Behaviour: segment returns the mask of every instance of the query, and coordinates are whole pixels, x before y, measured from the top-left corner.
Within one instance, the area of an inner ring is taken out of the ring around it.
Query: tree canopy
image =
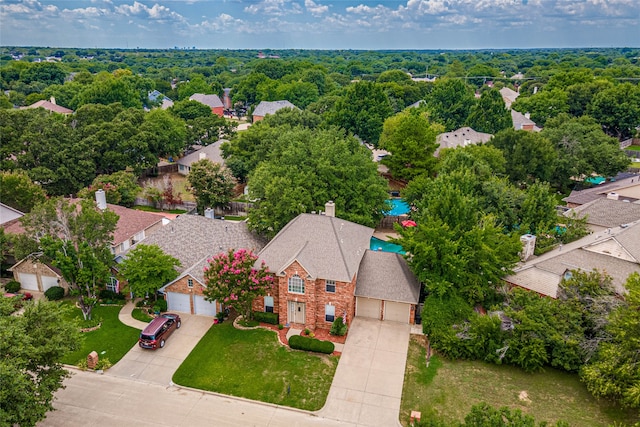
[[[233,189],[235,185],[235,180],[230,170],[223,166],[210,160],[205,158],[193,163],[187,176],[187,180],[197,203],[197,209],[200,214],[204,213],[205,208],[210,207],[221,207],[227,204],[231,199],[233,195]]]
[[[175,267],[180,266],[180,262],[173,257],[164,253],[161,248],[156,245],[137,244],[132,250],[128,252],[126,258],[118,266],[118,270],[120,274],[126,281],[130,290],[137,296],[141,296],[149,294],[154,295],[159,288],[176,278],[178,274]]]

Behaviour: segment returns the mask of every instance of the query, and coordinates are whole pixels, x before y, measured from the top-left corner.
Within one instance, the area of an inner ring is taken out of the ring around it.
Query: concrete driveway
[[[138,380],[163,385],[169,385],[174,373],[203,336],[213,324],[213,317],[192,315],[184,313],[179,313],[182,321],[182,326],[173,333],[167,340],[164,348],[155,350],[143,349],[136,344],[118,363],[106,371],[106,375]]]
[[[359,426],[399,426],[399,415],[407,353],[410,335],[410,326],[405,324],[356,317],[351,324],[347,339],[333,380],[325,406],[317,414],[322,417],[355,424]]]

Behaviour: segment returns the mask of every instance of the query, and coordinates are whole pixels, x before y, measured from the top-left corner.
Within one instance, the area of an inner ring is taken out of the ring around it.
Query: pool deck
[[[376,229],[373,234],[373,236],[381,240],[388,241],[399,237],[398,233],[393,229]]]

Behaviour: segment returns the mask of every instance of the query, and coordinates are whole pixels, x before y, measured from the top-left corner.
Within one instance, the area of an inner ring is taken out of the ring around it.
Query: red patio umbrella
[[[401,225],[404,227],[413,227],[417,226],[417,223],[415,221],[411,220],[405,220],[401,222]]]

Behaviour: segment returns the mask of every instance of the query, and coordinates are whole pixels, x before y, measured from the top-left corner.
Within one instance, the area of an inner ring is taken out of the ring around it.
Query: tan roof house
[[[281,100],[277,101],[262,101],[258,104],[254,110],[252,115],[253,119],[253,123],[262,120],[265,116],[271,114],[275,114],[279,110],[284,108],[288,108],[297,109],[297,107],[290,102],[286,100]]]
[[[30,106],[21,107],[21,109],[25,109],[42,108],[50,112],[67,115],[73,113],[73,110],[64,107],[56,104],[56,101],[54,97],[51,97],[50,100],[42,100],[38,101],[33,104],[29,105]]]

